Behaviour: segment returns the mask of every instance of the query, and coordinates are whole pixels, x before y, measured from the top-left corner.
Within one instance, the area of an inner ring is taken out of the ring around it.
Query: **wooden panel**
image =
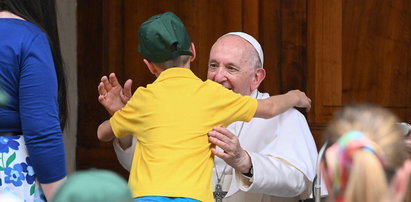
[[[342,0],[324,0],[322,6],[323,6],[322,11],[324,12],[322,18],[322,28],[323,33],[322,40],[322,47],[321,58],[322,61],[321,68],[316,70],[318,77],[316,77],[324,83],[317,82],[317,88],[322,90],[323,93],[321,99],[324,106],[330,107],[341,106],[342,102],[341,82],[342,82],[342,8]],[[323,85],[325,83],[328,85]]]
[[[93,0],[91,1],[78,1],[77,7],[78,23],[77,35],[78,43],[78,90],[79,99],[78,110],[78,124],[77,145],[76,149],[77,155],[76,166],[77,170],[92,168],[109,169],[121,174],[126,178],[128,175],[120,166],[117,162],[111,143],[101,143],[97,138],[96,133],[98,125],[109,117],[107,111],[98,103],[97,96],[98,98],[97,86],[100,80],[101,76],[113,71],[122,71],[116,68],[122,65],[122,41],[119,40],[122,32],[121,25],[121,15],[117,15],[122,7],[121,1],[105,1]]]
[[[341,90],[342,74],[342,48],[341,50],[342,42],[341,30],[342,28],[342,5],[340,0],[317,0],[313,1],[308,1],[308,16],[308,60],[309,82],[308,92],[313,98],[313,112],[309,116],[309,122],[326,124],[331,118],[334,111],[342,105],[342,94]]]
[[[338,110],[342,104],[342,38],[341,34],[342,26],[342,5],[341,0],[314,0],[308,1],[307,22],[307,52],[308,68],[307,93],[311,96],[313,103],[312,110],[308,115],[309,124],[318,148],[320,148],[323,142],[323,132],[327,124],[332,117],[335,110]]]
[[[409,82],[411,42],[411,2],[404,0],[392,1],[386,0],[382,1],[378,0],[361,1],[349,0],[344,2],[343,41],[343,66],[345,67],[343,73],[343,81],[344,103],[363,101],[375,103],[389,108],[396,112],[402,119],[410,120],[409,113],[410,97],[410,82]]]
[[[259,40],[260,14],[259,16],[260,3],[259,1],[251,0],[243,0],[242,3],[242,11],[243,9],[242,16],[242,27],[241,31],[245,32],[253,36],[255,36],[256,40]]]
[[[259,29],[260,37],[260,42],[263,47],[265,58],[265,67],[267,74],[266,78],[261,85],[260,90],[275,94],[284,93],[292,89],[299,89],[306,91],[307,68],[306,41],[307,29],[306,24],[306,15],[307,9],[305,1],[267,1],[260,2],[261,16],[259,17],[260,23]]]
[[[314,0],[308,1],[308,11],[307,15],[308,31],[307,45],[308,57],[308,94],[312,96],[314,102],[313,110],[309,115],[309,121],[317,143],[321,138],[323,130],[335,111],[341,108],[341,106],[355,102],[368,102],[384,106],[390,109],[400,117],[402,121],[410,122],[411,88],[410,84],[411,38],[411,2],[406,0],[391,1],[387,0],[382,1],[376,0],[368,1]]]
[[[284,23],[282,22],[281,13],[281,1],[263,0],[260,4],[261,15],[259,25],[259,34],[260,32],[259,40],[262,46],[264,53],[264,67],[267,73],[265,80],[261,84],[259,89],[264,92],[268,92],[271,94],[277,94],[281,93],[281,61],[281,38],[282,34],[281,30]]]
[[[99,143],[96,137],[97,125],[107,116],[103,108],[98,104],[97,99],[98,92],[96,90],[105,65],[102,59],[104,46],[102,42],[104,37],[101,35],[103,28],[101,23],[97,23],[98,19],[102,19],[103,15],[99,6],[101,2],[97,0],[93,0],[91,1],[79,1],[77,6],[78,12],[78,19],[77,23],[78,27],[78,32],[77,36],[78,42],[78,84],[79,88],[78,97],[79,102],[78,107],[78,135],[77,139],[78,143],[78,147],[83,147],[98,146]]]
[[[111,0],[107,0],[105,4],[103,4],[104,22],[105,27],[102,33],[103,39],[104,49],[103,51],[105,63],[107,64],[106,72],[103,72],[105,76],[114,71],[121,80],[124,73],[124,42],[123,37],[124,31],[124,4],[123,0],[117,0],[115,1]]]
[[[289,90],[295,89],[299,89],[306,92],[307,61],[306,48],[306,37],[307,33],[306,28],[306,14],[307,10],[305,1],[282,1],[281,12],[282,25],[280,29],[281,31],[281,59],[280,63],[281,71],[281,91],[284,93]]]

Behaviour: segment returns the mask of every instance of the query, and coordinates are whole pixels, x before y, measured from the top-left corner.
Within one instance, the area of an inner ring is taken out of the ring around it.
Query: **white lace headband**
[[[257,52],[259,56],[261,63],[262,67],[264,64],[264,57],[262,48],[258,41],[252,36],[246,33],[242,32],[230,32],[222,36],[233,35],[238,36],[248,41],[254,48]]]

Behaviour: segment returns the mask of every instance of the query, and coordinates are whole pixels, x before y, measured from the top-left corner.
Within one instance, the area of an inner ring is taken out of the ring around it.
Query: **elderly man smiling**
[[[214,196],[216,201],[233,202],[280,202],[297,201],[308,198],[311,193],[311,188],[315,173],[315,164],[317,157],[317,150],[305,117],[295,109],[291,109],[271,119],[264,119],[254,118],[249,123],[243,122],[235,122],[226,128],[218,127],[209,132],[209,141],[219,147],[211,151],[215,154],[215,167],[213,171],[213,180]],[[258,99],[269,97],[269,94],[260,92],[257,89],[265,77],[266,72],[263,67],[264,61],[263,52],[259,43],[251,35],[241,32],[231,32],[220,37],[214,44],[210,52],[208,72],[208,79],[218,82],[225,87],[243,95],[249,95]],[[119,146],[119,141],[114,141],[114,147],[119,160],[125,169],[130,170],[136,139],[129,148],[124,149]],[[131,95],[131,82],[127,80],[122,96]]]

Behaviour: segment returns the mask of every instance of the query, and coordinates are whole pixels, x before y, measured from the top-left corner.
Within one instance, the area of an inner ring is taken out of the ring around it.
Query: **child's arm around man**
[[[305,94],[305,93],[298,90],[292,90],[284,94],[274,96],[264,99],[258,99],[257,108],[254,117],[266,118],[270,118],[280,114],[293,107],[298,107],[305,108],[309,111],[311,104],[311,100]],[[114,139],[115,136],[111,127],[109,120],[106,120],[98,127],[97,134],[99,140],[104,142],[108,142]],[[100,96],[101,102],[106,108],[106,109],[110,109],[110,106],[104,104],[105,103],[110,103],[111,106],[117,106],[117,111],[120,107],[118,106],[124,106],[120,98],[120,94],[121,90],[116,91],[118,95],[116,100],[112,99],[117,96],[111,95],[111,97],[103,98],[100,92]],[[99,85],[111,85],[110,82],[103,82]],[[101,81],[107,81],[107,77],[103,77]],[[112,89],[112,87],[106,88],[98,88],[101,89]],[[115,77],[113,73],[110,77],[110,79]],[[118,84],[117,79],[115,82]],[[114,93],[113,91],[109,93]],[[113,114],[116,112],[114,110]],[[105,102],[101,101],[105,100]]]

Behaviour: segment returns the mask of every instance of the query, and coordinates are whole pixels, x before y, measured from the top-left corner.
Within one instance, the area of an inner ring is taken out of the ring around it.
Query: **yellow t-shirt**
[[[212,146],[209,142],[207,134],[214,126],[226,126],[235,121],[250,121],[257,110],[257,100],[248,96],[242,96],[231,91],[219,84],[209,80],[204,82],[194,75],[190,69],[174,67],[163,71],[153,84],[149,84],[146,88],[142,87],[138,88],[128,103],[110,119],[110,123],[116,137],[120,138],[130,133],[138,139],[134,155],[129,179],[129,183],[134,197],[151,196],[186,197],[209,202],[213,201],[211,182],[213,159],[211,151]]]

